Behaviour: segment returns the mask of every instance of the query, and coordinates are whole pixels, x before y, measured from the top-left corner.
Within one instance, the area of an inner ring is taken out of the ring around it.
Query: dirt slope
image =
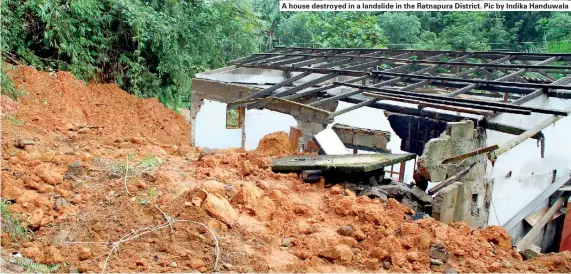
[[[20,67],[10,74],[15,84],[28,92],[28,96],[23,96],[21,108],[18,112],[18,117],[21,121],[31,124],[38,125],[49,131],[64,132],[73,129],[93,130],[100,135],[120,136],[128,138],[133,137],[140,137],[163,144],[188,144],[190,133],[189,125],[182,116],[168,109],[156,99],[142,99],[134,97],[113,84],[102,84],[92,83],[88,85],[81,81],[76,79],[68,72],[47,73],[38,71],[30,67]]]
[[[303,183],[294,174],[274,174],[267,167],[270,159],[260,151],[246,152],[240,149],[207,151],[186,147],[188,130],[186,122],[153,100],[136,99],[112,85],[84,85],[64,73],[58,78],[26,68],[20,68],[16,74],[30,93],[10,119],[2,117],[2,198],[14,202],[9,208],[28,220],[36,236],[31,241],[13,240],[5,231],[2,235],[3,258],[9,260],[6,254],[16,250],[40,263],[68,263],[61,269],[88,272],[154,272],[225,271],[248,272],[344,272],[349,271],[416,272],[456,270],[460,272],[571,272],[571,256],[568,252],[542,256],[525,261],[511,247],[508,234],[499,227],[489,227],[483,230],[473,229],[462,223],[443,224],[431,219],[410,221],[412,210],[394,200],[382,201],[359,197],[339,186],[324,189]],[[84,129],[76,125],[99,126],[103,129]],[[442,258],[431,265],[430,255]],[[53,102],[69,103],[70,107],[63,108]],[[210,230],[216,235],[216,241],[211,237]],[[71,123],[71,131],[65,127]]]

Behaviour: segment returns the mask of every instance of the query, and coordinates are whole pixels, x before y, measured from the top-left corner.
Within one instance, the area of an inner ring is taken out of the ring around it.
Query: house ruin
[[[385,172],[399,173],[399,180],[404,181],[405,172],[417,181],[428,181],[427,192],[433,195],[431,216],[445,223],[463,221],[474,227],[502,225],[516,241],[523,236],[522,245],[534,243],[547,251],[552,250],[558,224],[554,221],[541,225],[539,221],[532,223],[529,218],[555,205],[569,193],[561,188],[571,182],[571,149],[566,138],[571,131],[571,118],[567,118],[571,104],[571,54],[546,54],[511,52],[479,52],[379,49],[306,48],[280,47],[268,52],[256,54],[231,62],[230,66],[197,74],[193,82],[190,116],[192,129],[192,144],[198,146],[196,133],[200,125],[202,106],[211,102],[221,103],[225,110],[237,111],[237,124],[232,132],[234,142],[246,148],[249,127],[265,127],[280,128],[279,116],[292,116],[299,131],[299,149],[309,149],[317,134],[331,127],[346,147],[356,152],[389,153],[387,145],[396,143],[400,151],[415,154],[414,160],[406,157],[398,172],[387,166]],[[352,120],[382,121],[386,127],[371,130],[355,124],[335,122],[338,118],[367,108],[371,115],[362,115]],[[260,109],[270,110],[268,123],[248,123],[248,113]],[[290,125],[283,125],[283,131]]]

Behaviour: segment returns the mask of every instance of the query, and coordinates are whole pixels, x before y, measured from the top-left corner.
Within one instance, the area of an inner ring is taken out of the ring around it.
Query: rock
[[[444,273],[447,274],[458,274],[458,271],[456,269],[452,268],[447,268]]]
[[[348,245],[340,244],[335,246],[322,250],[318,255],[327,259],[332,260],[339,260],[339,261],[347,263],[352,261],[353,253]]]
[[[232,270],[233,266],[232,264],[226,262],[222,262],[223,267],[227,270]]]
[[[263,191],[250,182],[247,182],[242,185],[238,192],[233,198],[233,202],[240,204],[245,204],[256,205],[258,201],[262,196],[263,195]]]
[[[54,208],[55,210],[59,210],[59,209],[64,207],[68,205],[67,200],[64,198],[60,198],[56,199],[56,200],[54,204]]]
[[[78,194],[72,198],[71,202],[74,204],[79,204],[82,200],[82,195],[80,194]]]
[[[345,189],[344,191],[345,195],[351,197],[355,197],[357,196],[355,192],[349,189]]]
[[[204,267],[201,267],[197,270],[203,273],[208,271],[208,269],[207,268],[203,266]]]
[[[174,261],[170,263],[169,266],[172,267],[178,267],[177,263]]]
[[[350,236],[353,231],[353,227],[349,225],[344,225],[346,226],[342,226],[337,230],[337,234],[338,233],[344,236]]]
[[[61,230],[60,229],[56,236],[52,239],[52,243],[55,244],[61,244],[61,242],[66,241],[67,238],[71,231],[64,229]]]
[[[92,264],[88,261],[84,261],[79,263],[78,269],[80,272],[81,273],[86,273],[92,271],[91,266],[92,268]]]
[[[194,258],[190,260],[189,265],[192,269],[197,269],[205,266],[205,262],[203,260],[195,258]]]
[[[497,272],[502,268],[502,264],[498,262],[496,262],[492,263],[488,268],[488,271],[493,272]]]
[[[191,203],[190,201],[189,206],[192,205],[199,207],[200,207],[203,201],[204,200],[198,197],[194,197],[191,199]],[[186,201],[185,203],[185,207],[187,205]]]
[[[206,191],[212,193],[223,194],[225,191],[225,185],[222,183],[215,180],[210,180],[202,183],[202,188]]]
[[[37,261],[40,260],[42,260],[43,256],[43,254],[39,249],[37,246],[32,246],[30,247],[24,248],[20,250],[20,253],[25,257],[33,259]]]
[[[420,260],[420,256],[418,252],[410,252],[406,254],[406,257],[409,262],[413,262],[418,261]]]
[[[29,145],[35,145],[35,142],[33,140],[29,139],[20,138],[22,139],[18,139],[15,143],[15,146],[22,149]]]
[[[288,237],[282,240],[281,246],[284,247],[289,247],[293,245],[293,239]]]
[[[72,194],[72,192],[63,188],[58,186],[59,187],[55,187],[55,192],[60,194],[61,196],[66,198],[70,198]]]
[[[141,145],[145,144],[145,141],[139,138],[133,137],[131,137],[130,140],[131,143],[137,144],[141,144]]]
[[[374,258],[370,259],[368,259],[365,261],[365,265],[367,269],[372,270],[376,270],[380,267],[380,263],[378,259]]]
[[[144,258],[140,258],[135,261],[136,266],[140,266],[145,267],[147,266],[147,262]]]
[[[270,183],[266,181],[259,181],[256,183],[257,187],[258,187],[263,190],[267,190],[270,189]]]
[[[360,195],[362,196],[366,196],[372,199],[376,199],[375,198],[383,200],[387,200],[388,198],[388,194],[383,190],[377,187],[369,187],[361,192]]]
[[[384,261],[382,264],[383,268],[387,270],[389,270],[391,267],[391,263],[387,261]]]
[[[255,208],[255,214],[260,220],[267,221],[271,221],[274,213],[276,209],[276,206],[273,200],[266,196],[263,196],[259,201]]]
[[[43,218],[42,219],[40,223],[40,226],[44,226],[54,221],[56,219],[52,216],[47,216]]]
[[[84,175],[85,173],[83,165],[78,161],[73,161],[68,167],[65,177],[68,178],[78,177]]]
[[[441,260],[437,259],[432,259],[431,257],[430,261],[432,265],[437,265],[439,266],[444,264],[445,263]]]
[[[201,207],[205,209],[210,215],[228,225],[231,227],[238,216],[237,212],[235,210],[227,200],[214,195],[215,194],[208,193],[206,198],[202,204]]]
[[[357,240],[357,241],[361,241],[365,239],[366,237],[366,235],[362,230],[358,229],[354,229],[354,230],[351,236]]]
[[[41,224],[41,222],[44,216],[44,211],[40,208],[36,208],[32,213],[29,222],[30,227],[34,228],[38,228]]]
[[[502,261],[502,263],[503,267],[508,268],[510,268],[512,265],[507,261]]]
[[[342,189],[341,187],[336,185],[337,186],[333,186],[330,191],[331,194],[334,195],[338,195],[342,193]]]
[[[87,247],[81,247],[80,251],[79,252],[79,259],[81,260],[85,260],[91,257],[92,253],[91,254],[91,249]]]
[[[54,170],[50,168],[44,167],[38,172],[37,173],[38,176],[47,183],[51,185],[57,185],[63,182],[63,176]]]
[[[69,271],[70,274],[78,274],[80,273],[78,268],[74,266],[70,266]]]
[[[197,160],[199,161],[203,159],[205,157],[210,156],[215,154],[214,151],[208,148],[204,148],[199,154],[198,158]]]
[[[446,249],[442,246],[436,245],[437,246],[433,245],[430,247],[429,256],[430,258],[442,260],[444,262],[448,261],[447,260],[447,253]]]
[[[64,259],[59,249],[58,249],[54,246],[50,246],[45,254],[46,256],[46,263],[53,264],[61,263],[64,262]]]
[[[530,246],[522,252],[526,259],[530,259],[535,257],[541,254],[541,248],[536,245],[532,244]]]

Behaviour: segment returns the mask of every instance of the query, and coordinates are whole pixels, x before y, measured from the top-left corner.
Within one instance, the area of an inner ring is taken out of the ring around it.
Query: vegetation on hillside
[[[77,77],[86,81],[114,82],[131,93],[141,97],[156,97],[167,106],[174,108],[188,105],[191,80],[195,73],[224,66],[227,61],[259,51],[269,50],[278,44],[289,46],[397,48],[428,49],[487,50],[510,50],[540,52],[571,52],[571,14],[562,12],[339,12],[279,12],[278,0],[184,0],[180,1],[164,0],[3,0],[1,8],[1,36],[0,47],[3,63],[1,76],[2,92],[13,98],[20,95],[6,75],[6,62],[28,64],[44,70],[69,70]]]

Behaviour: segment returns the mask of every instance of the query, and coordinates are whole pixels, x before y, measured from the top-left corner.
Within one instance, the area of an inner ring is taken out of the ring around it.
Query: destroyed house
[[[394,177],[398,173],[398,181],[408,183],[414,180],[418,186],[423,180],[430,199],[430,216],[447,223],[462,221],[473,227],[500,225],[508,231],[518,246],[524,249],[534,244],[546,251],[553,251],[562,231],[561,202],[569,196],[565,186],[571,183],[571,149],[567,140],[571,130],[571,100],[571,54],[548,54],[492,51],[484,52],[378,49],[278,47],[271,51],[252,55],[232,62],[226,67],[197,74],[193,81],[190,115],[193,145],[209,147],[208,140],[228,137],[228,146],[251,148],[264,134],[280,130],[290,132],[290,138],[300,150],[319,151],[322,155],[309,159],[293,158],[274,162],[275,169],[293,170],[291,162],[300,162],[319,169],[336,170],[382,171],[381,176]],[[233,112],[237,121],[231,126],[226,125],[226,115]],[[380,194],[369,188],[366,195],[385,195],[394,189],[382,190]],[[208,136],[196,136],[197,132],[209,132]]]

